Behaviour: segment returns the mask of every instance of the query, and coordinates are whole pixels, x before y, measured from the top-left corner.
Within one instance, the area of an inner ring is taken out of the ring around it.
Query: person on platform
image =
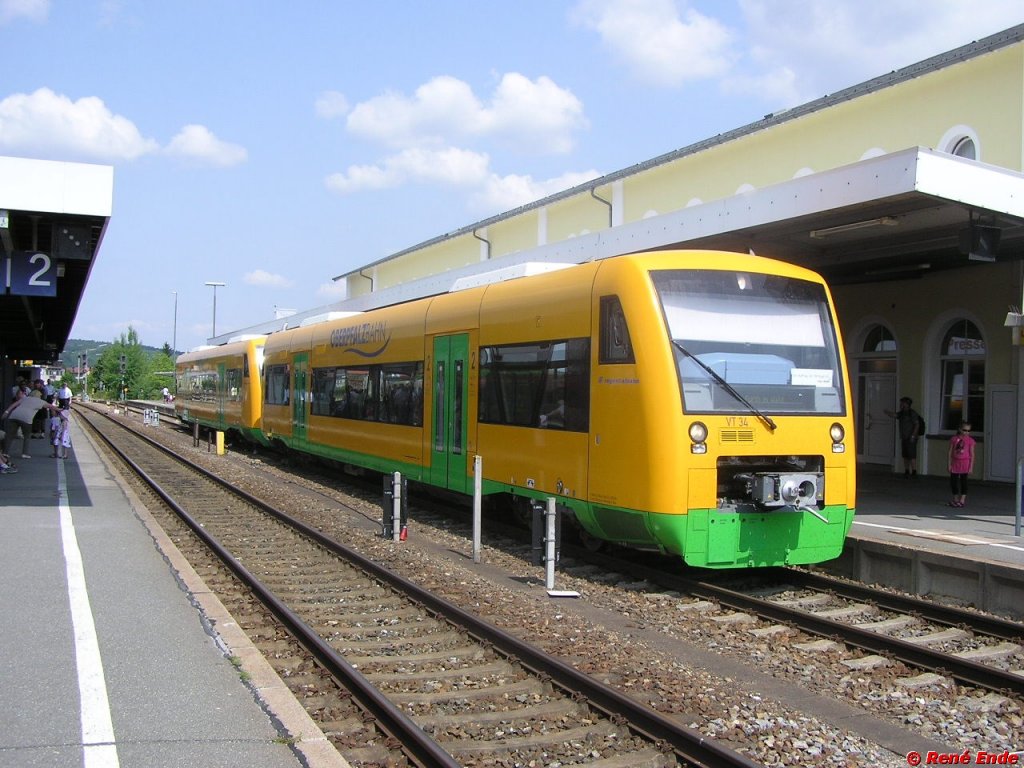
[[[912,401],[911,397],[903,396],[899,402],[899,408],[898,412],[885,411],[887,415],[896,419],[898,426],[901,445],[901,454],[903,459],[904,477],[908,478],[917,476],[917,452],[918,440],[921,435],[921,428],[922,420],[918,413],[912,408]]]
[[[962,422],[957,432],[950,440],[948,460],[952,498],[947,506],[961,508],[966,505],[968,477],[973,469],[975,454],[976,441],[970,436],[971,428],[970,422]]]
[[[47,409],[53,412],[61,413],[59,407],[46,402],[39,392],[39,396],[24,395],[14,402],[3,412],[2,417],[5,421],[4,453],[11,455],[11,446],[20,431],[22,446],[21,458],[30,460],[30,439],[33,421],[41,409]]]
[[[68,455],[68,450],[71,446],[70,421],[70,407],[64,407],[59,411],[57,430],[53,440],[53,458],[67,459]]]
[[[57,398],[58,404],[62,409],[66,406],[69,406],[72,398],[72,391],[66,382],[57,390]]]

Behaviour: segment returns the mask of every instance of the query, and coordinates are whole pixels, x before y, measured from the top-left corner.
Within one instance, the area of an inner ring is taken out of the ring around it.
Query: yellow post
[[[225,433],[222,431],[216,431],[216,455],[221,456],[225,454]]]

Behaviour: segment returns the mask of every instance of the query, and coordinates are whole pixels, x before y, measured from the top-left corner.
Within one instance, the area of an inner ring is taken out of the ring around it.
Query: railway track
[[[846,645],[866,653],[849,667],[864,670],[899,661],[916,670],[934,674],[989,691],[1024,696],[1024,625],[1019,623],[797,569],[780,569],[740,578],[717,575],[705,579],[691,578],[610,556],[574,551],[573,557],[605,571],[627,572],[663,589],[671,589],[692,600],[680,610],[705,614],[717,612],[721,620],[738,624],[759,620],[767,623],[759,633],[783,635],[802,632]]]
[[[605,766],[755,766],[748,758],[668,718],[372,562],[314,530],[181,460],[168,450],[92,412],[85,420],[232,570],[346,693],[339,695],[312,683],[318,672],[299,662],[286,661],[302,692],[311,690],[318,709],[329,710],[327,731],[335,730],[341,751],[355,764],[476,765],[586,764]],[[281,633],[266,631],[270,656],[293,658]],[[339,736],[370,717],[375,727],[357,739]],[[350,695],[358,704],[358,711],[338,711]]]

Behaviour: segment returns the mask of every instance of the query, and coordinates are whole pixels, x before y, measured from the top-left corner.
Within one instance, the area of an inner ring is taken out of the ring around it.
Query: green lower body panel
[[[652,549],[681,556],[688,565],[709,568],[767,567],[819,563],[838,557],[841,553],[856,510],[839,505],[823,507],[814,514],[799,510],[780,510],[769,512],[725,512],[715,509],[697,509],[681,515],[656,514],[593,505],[578,515],[581,525],[595,536],[629,546]]]
[[[314,455],[343,464],[347,464],[377,472],[386,473],[400,472],[408,481],[424,482],[423,467],[418,464],[382,458],[360,452],[345,450],[290,437],[276,436],[274,440],[297,452]]]
[[[257,429],[242,428],[240,431],[244,438],[248,441],[266,446],[269,445],[269,441],[266,439],[261,430]]]
[[[818,563],[836,558],[841,554],[856,510],[837,505],[825,507],[814,514],[799,510],[779,510],[771,512],[722,512],[718,510],[692,510],[685,516],[658,516],[652,522],[660,540],[675,545],[687,564],[700,567],[717,568],[767,567]]]

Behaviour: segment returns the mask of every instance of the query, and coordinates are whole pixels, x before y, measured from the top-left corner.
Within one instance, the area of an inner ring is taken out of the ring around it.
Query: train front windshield
[[[819,283],[769,274],[694,269],[651,271],[667,324],[681,385],[684,410],[688,413],[748,413],[753,410],[773,414],[843,414],[845,400],[838,344],[824,287]]]

